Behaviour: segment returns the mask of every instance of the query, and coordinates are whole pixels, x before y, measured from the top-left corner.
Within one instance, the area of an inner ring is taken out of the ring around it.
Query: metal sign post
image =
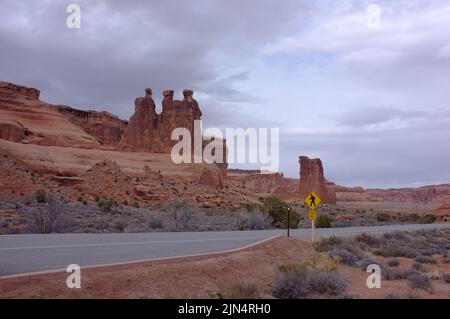
[[[321,201],[320,197],[314,192],[310,192],[305,198],[304,201],[307,206],[311,209],[308,214],[308,219],[312,220],[311,221],[311,240],[313,243],[314,239],[315,221],[317,217],[317,215],[316,210]]]
[[[290,237],[290,212],[291,208],[289,207],[288,206],[287,213],[287,237]]]

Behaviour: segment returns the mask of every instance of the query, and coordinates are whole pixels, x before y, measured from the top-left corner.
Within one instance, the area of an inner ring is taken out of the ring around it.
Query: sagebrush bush
[[[407,240],[409,239],[405,232],[397,231],[391,231],[393,232],[388,232],[383,234],[383,236],[385,239],[392,240]]]
[[[308,283],[310,292],[313,293],[332,295],[340,295],[344,293],[347,289],[347,285],[338,272],[334,271],[335,272],[320,272],[316,271],[309,274],[309,278]]]
[[[417,274],[417,272],[411,269],[398,269],[386,268],[382,270],[382,277],[387,280],[397,280],[406,279],[413,275]]]
[[[414,258],[415,263],[416,262],[421,263],[425,263],[436,264],[437,262],[438,261],[434,258],[430,256],[419,255]]]
[[[296,273],[297,272],[289,271],[287,272],[279,272],[274,285],[273,294],[274,297],[285,299],[298,299],[303,298],[309,293],[309,289],[308,284],[306,277],[301,276]]]
[[[426,276],[421,274],[416,273],[408,277],[409,284],[411,288],[416,289],[421,289],[429,291],[432,288],[430,279]]]
[[[395,267],[399,266],[399,260],[396,258],[391,257],[386,260],[386,264],[391,267]]]
[[[447,283],[450,283],[450,273],[443,273],[442,275],[442,279]]]
[[[365,244],[370,247],[379,247],[382,242],[383,241],[379,238],[375,236],[364,233],[357,235],[355,238],[357,242],[360,242]]]
[[[423,264],[414,261],[412,265],[411,264],[411,268],[417,271],[424,271],[426,270]]]
[[[429,223],[434,223],[436,219],[437,218],[433,215],[431,214],[427,214],[423,216],[421,216],[420,221],[422,223],[431,224]]]
[[[148,227],[152,229],[163,229],[164,227],[163,219],[159,216],[153,215],[154,216],[150,216],[148,222]]]
[[[413,258],[420,254],[420,252],[416,249],[411,247],[388,242],[388,243],[379,248],[374,251],[374,254],[383,256],[384,257],[402,257]]]
[[[385,213],[378,213],[376,216],[377,221],[381,222],[385,222],[390,220],[391,216]]]
[[[342,263],[353,267],[360,258],[356,255],[345,249],[341,249],[337,248],[339,249],[334,249],[327,254],[333,259],[337,260]]]
[[[242,282],[236,284],[231,287],[227,296],[228,297],[232,299],[256,299],[260,298],[260,293],[257,287],[254,283],[248,282]]]
[[[375,264],[381,267],[380,268],[383,272],[384,267],[383,263],[380,262],[370,257],[366,257],[359,261],[359,265],[362,271],[367,271],[367,267],[370,265]]]
[[[272,222],[270,216],[266,216],[258,209],[256,209],[248,213],[246,224],[247,229],[252,230],[261,230],[266,229],[270,227]]]

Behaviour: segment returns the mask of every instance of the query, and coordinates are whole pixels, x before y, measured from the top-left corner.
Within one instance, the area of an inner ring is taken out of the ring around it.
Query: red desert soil
[[[67,289],[66,284],[67,273],[47,274],[0,280],[0,298],[218,298],[218,294],[226,295],[235,284],[244,282],[253,283],[258,289],[262,298],[271,298],[271,287],[275,279],[276,271],[280,265],[302,262],[316,252],[308,242],[292,238],[280,237],[237,252],[218,254],[212,256],[190,257],[175,259],[89,269],[82,270],[82,289]],[[382,289],[368,289],[366,285],[367,273],[357,268],[339,265],[338,270],[348,284],[347,294],[355,294],[362,298],[381,298],[390,293],[397,294],[404,298],[410,290],[406,280],[382,281]],[[421,290],[414,290],[414,294],[419,298],[448,298],[448,285],[433,283],[435,289],[432,293]],[[409,260],[401,260],[401,265],[409,264]]]

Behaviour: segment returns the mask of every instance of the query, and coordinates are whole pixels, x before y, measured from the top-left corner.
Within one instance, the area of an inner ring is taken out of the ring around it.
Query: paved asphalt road
[[[70,264],[76,264],[83,266],[124,262],[147,259],[204,253],[217,252],[238,248],[273,236],[286,234],[286,230],[262,230],[258,231],[193,232],[154,233],[86,234],[55,234],[41,235],[37,234],[23,235],[0,235],[0,277],[31,272],[64,269]],[[438,228],[446,227],[450,229],[450,224],[433,224],[421,225],[416,224],[412,225],[400,225],[322,229],[316,229],[315,233],[316,237],[333,235],[342,236],[360,233],[379,233],[400,230],[412,230]],[[291,231],[291,235],[305,239],[309,239],[311,235],[311,229],[297,229]]]

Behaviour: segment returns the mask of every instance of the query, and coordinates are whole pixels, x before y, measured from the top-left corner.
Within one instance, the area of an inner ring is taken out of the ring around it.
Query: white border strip
[[[237,252],[254,247],[263,243],[284,236],[280,234],[240,247],[228,250],[215,252],[203,253],[196,254],[175,256],[169,257],[162,257],[147,259],[136,260],[123,262],[112,263],[84,266],[81,267],[81,270],[107,267],[116,266],[127,265],[150,262],[161,261],[170,261],[178,259],[189,258],[212,256],[232,253]],[[53,270],[41,271],[18,274],[8,275],[4,276],[0,276],[0,280],[11,279],[32,276],[51,274],[60,272],[65,273],[67,269],[55,269]]]

